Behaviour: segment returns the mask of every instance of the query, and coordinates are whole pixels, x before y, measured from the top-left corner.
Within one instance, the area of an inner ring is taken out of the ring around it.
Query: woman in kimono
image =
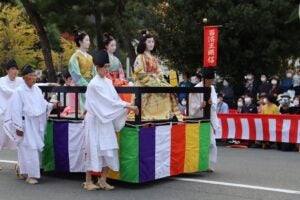
[[[170,87],[170,84],[164,79],[163,74],[160,70],[157,57],[152,54],[155,52],[155,41],[153,36],[148,33],[144,31],[141,39],[138,45],[137,49],[138,55],[135,61],[134,66],[134,73],[133,77],[136,86],[151,87]],[[178,108],[178,104],[174,94],[161,94],[163,93],[155,94],[148,93],[142,96],[142,120],[154,120],[171,119],[175,115],[179,121],[183,121],[183,117]]]
[[[123,82],[124,80],[127,85],[126,79],[125,81],[125,76],[122,65],[120,61],[114,54],[116,50],[116,42],[115,38],[111,35],[107,33],[105,33],[103,37],[104,37],[104,41],[103,41],[106,52],[107,51],[109,58],[109,63],[110,65],[109,72],[106,77],[112,80],[114,85],[117,86],[123,85],[122,81]]]
[[[85,128],[85,139],[86,161],[86,181],[83,186],[87,190],[94,190],[98,189],[111,190],[115,188],[107,183],[106,179],[109,169],[115,171],[119,171],[118,146],[116,134],[119,131],[124,127],[127,116],[128,110],[132,110],[136,115],[139,112],[137,106],[133,105],[121,100],[114,87],[111,80],[106,77],[109,72],[109,58],[106,51],[101,51],[95,55],[94,62],[97,67],[97,74],[91,81],[87,87],[85,108],[86,110],[86,115],[84,120]],[[98,172],[101,171],[101,177],[99,177],[96,185],[92,182],[91,175],[92,172]]]
[[[87,86],[90,80],[96,75],[96,71],[94,66],[92,56],[86,52],[89,48],[90,44],[90,39],[88,35],[88,34],[83,31],[75,31],[74,34],[74,38],[76,45],[78,48],[74,54],[72,55],[70,59],[68,68],[75,86]],[[84,106],[85,98],[84,94],[80,94],[80,106],[81,114],[84,109]]]
[[[122,65],[120,61],[114,54],[116,50],[116,42],[115,38],[111,35],[107,33],[105,33],[104,36],[104,41],[103,41],[105,49],[108,54],[109,58],[109,62],[110,66],[109,72],[106,77],[112,80],[114,86],[128,86],[128,83],[126,79],[125,78],[125,73],[124,73]],[[130,94],[120,94],[118,95],[122,98],[121,99],[127,102],[131,102],[131,99],[132,95]]]

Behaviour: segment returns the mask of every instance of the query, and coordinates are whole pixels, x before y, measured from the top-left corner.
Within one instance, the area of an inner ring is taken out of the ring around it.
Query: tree
[[[203,54],[203,34],[202,29],[203,24],[199,24],[205,16],[208,20],[207,25],[224,25],[220,30],[219,47],[219,60],[217,69],[218,73],[224,76],[231,77],[236,86],[239,87],[244,74],[251,71],[256,75],[263,73],[268,75],[272,75],[287,67],[287,60],[291,57],[299,57],[300,53],[300,34],[298,34],[299,24],[299,20],[289,20],[291,12],[299,6],[298,1],[294,0],[289,1],[281,0],[253,0],[249,1],[221,0],[194,1],[190,0],[175,0],[173,1],[164,1],[158,4],[154,8],[152,17],[149,21],[153,30],[157,32],[160,54],[169,60],[172,67],[183,71],[187,70],[194,71],[196,67],[202,66]]]
[[[45,64],[47,68],[49,77],[49,81],[54,82],[56,81],[55,74],[55,72],[52,59],[50,44],[45,30],[43,21],[40,15],[40,14],[35,6],[35,4],[28,0],[20,0],[24,7],[28,15],[30,20],[35,27],[38,35],[39,36],[40,44],[44,58]]]
[[[22,8],[0,3],[0,7],[1,11],[0,16],[0,65],[4,66],[6,62],[10,59],[14,58],[21,67],[28,63],[32,64],[43,57],[40,49],[38,46],[38,37],[35,29],[29,22],[29,20],[25,12]]]

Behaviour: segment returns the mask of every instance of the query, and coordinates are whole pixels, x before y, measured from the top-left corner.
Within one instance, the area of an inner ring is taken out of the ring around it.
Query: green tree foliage
[[[17,62],[20,67],[24,66],[26,64],[31,63],[31,64],[35,63],[42,58],[41,50],[38,46],[38,37],[35,28],[30,24],[27,16],[25,12],[22,8],[10,6],[9,4],[5,4],[0,3],[0,53],[0,65],[4,67],[6,62],[10,59],[14,58]]]
[[[198,67],[202,66],[203,54],[203,25],[202,20],[205,16],[208,20],[207,25],[222,25],[220,32],[218,72],[223,76],[232,77],[236,83],[240,82],[244,74],[250,71],[257,75],[263,73],[270,75],[276,74],[282,68],[287,68],[287,58],[300,57],[300,48],[299,19],[295,20],[291,13],[298,9],[299,3],[295,0],[251,0],[247,1],[227,0],[209,0],[205,1],[179,0],[172,0],[157,4],[153,10],[153,14],[148,21],[152,29],[156,31],[159,45],[159,53],[170,61],[171,66],[182,71],[188,70],[193,71]]]

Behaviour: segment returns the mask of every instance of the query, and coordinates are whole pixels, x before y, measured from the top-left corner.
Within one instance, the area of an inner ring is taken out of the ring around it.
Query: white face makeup
[[[90,45],[90,39],[88,35],[86,35],[83,39],[82,41],[79,41],[80,47],[85,49],[89,49]]]
[[[154,38],[148,38],[148,40],[147,38],[145,42],[146,46],[146,50],[148,51],[152,51],[154,49],[155,45],[155,43]]]
[[[111,40],[109,44],[105,46],[108,53],[113,54],[115,53],[117,47],[116,46],[116,42],[117,41],[113,40],[112,41]]]

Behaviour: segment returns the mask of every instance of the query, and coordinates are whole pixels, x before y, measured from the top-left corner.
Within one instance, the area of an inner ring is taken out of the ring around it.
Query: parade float
[[[158,119],[144,121],[141,113],[136,116],[129,116],[125,126],[117,135],[119,146],[120,172],[110,172],[110,178],[133,183],[142,183],[166,177],[173,176],[185,173],[192,173],[206,171],[209,167],[210,139],[210,110],[208,105],[205,109],[203,118],[191,118],[185,117],[184,121],[179,122],[174,118],[162,120]],[[75,114],[71,116],[60,117],[60,112],[50,116],[45,137],[45,146],[42,155],[42,169],[47,172],[52,171],[68,173],[77,172],[85,172],[85,158],[83,124],[83,119],[78,112],[78,108],[79,94],[84,93],[86,89],[85,87],[41,87],[46,97],[56,94],[57,100],[63,102],[65,107],[66,97],[69,92],[75,94]],[[207,101],[210,96],[210,88],[148,87],[116,87],[118,93],[134,94],[135,98],[135,103],[142,111],[142,95],[149,93],[202,93]]]

